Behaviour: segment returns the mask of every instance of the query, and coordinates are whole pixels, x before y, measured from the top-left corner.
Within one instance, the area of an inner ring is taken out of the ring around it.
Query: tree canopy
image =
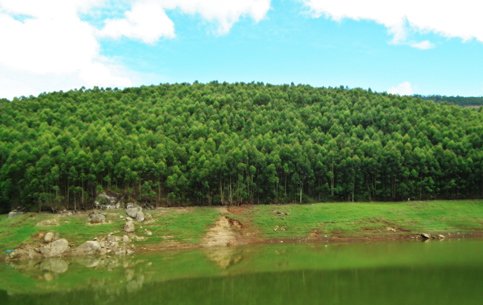
[[[92,207],[96,194],[102,191],[116,192],[130,199],[153,205],[268,203],[303,202],[334,200],[393,200],[476,197],[482,196],[483,156],[483,113],[477,110],[439,104],[414,97],[404,97],[375,93],[361,89],[319,88],[303,85],[272,85],[260,83],[212,83],[206,84],[166,84],[138,88],[77,90],[0,101],[0,206],[5,210],[15,206],[81,209]]]
[[[415,97],[419,97],[428,100],[430,100],[441,103],[446,103],[453,104],[466,107],[479,107],[483,106],[483,97],[473,97],[451,96],[442,96],[438,95],[426,96],[422,96],[418,95]]]

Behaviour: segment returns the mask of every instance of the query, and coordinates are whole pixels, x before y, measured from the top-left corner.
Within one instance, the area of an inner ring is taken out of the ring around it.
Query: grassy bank
[[[222,215],[240,221],[243,226],[242,230],[250,232],[248,241],[259,242],[290,239],[298,240],[313,239],[325,239],[329,240],[358,238],[389,239],[403,238],[424,232],[435,234],[464,234],[483,233],[483,200],[465,200],[463,201],[441,201],[394,203],[326,203],[303,205],[265,205],[222,208],[218,207],[208,208],[165,208],[145,211],[148,216],[145,222],[136,224],[136,235],[143,237],[135,242],[138,246],[159,248],[194,247],[201,245],[203,238],[208,230]],[[9,249],[13,249],[21,244],[33,241],[40,232],[56,232],[74,246],[88,240],[111,233],[123,236],[124,210],[105,211],[106,223],[93,225],[88,223],[87,213],[78,213],[71,215],[63,215],[28,213],[9,218],[5,215],[0,215],[0,249],[3,253]]]

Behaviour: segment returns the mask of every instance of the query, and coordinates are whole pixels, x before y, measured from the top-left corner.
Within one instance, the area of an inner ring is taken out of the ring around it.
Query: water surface
[[[14,264],[0,264],[0,304],[20,304],[24,305],[45,304],[90,304],[142,305],[157,304],[258,304],[262,305],[281,304],[348,304],[352,305],[403,304],[476,304],[480,305],[483,298],[483,241],[443,241],[424,243],[415,242],[336,245],[270,245],[233,248],[143,254],[125,258],[55,259]]]

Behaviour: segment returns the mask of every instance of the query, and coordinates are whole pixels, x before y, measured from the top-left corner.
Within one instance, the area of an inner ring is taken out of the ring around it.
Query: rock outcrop
[[[106,220],[106,219],[105,215],[97,211],[92,211],[94,212],[89,213],[88,218],[89,223],[92,224],[100,224],[105,222]]]
[[[68,256],[88,257],[93,256],[118,255],[128,255],[134,253],[134,246],[131,241],[137,239],[134,234],[132,239],[126,235],[122,236],[116,236],[112,234],[84,242],[77,247],[71,248],[68,241],[63,238],[59,239],[56,233],[50,232],[37,234],[37,243],[25,244],[11,252],[7,259],[14,261],[18,260],[50,258]]]
[[[422,240],[427,240],[431,239],[431,235],[428,233],[422,233],[421,232],[420,237]]]
[[[43,241],[46,243],[52,243],[50,242],[54,241],[55,237],[56,237],[55,233],[51,232],[47,232],[43,237]]]
[[[110,234],[105,237],[95,240],[86,241],[78,247],[73,250],[72,255],[75,256],[93,256],[97,255],[100,256],[112,254],[115,255],[127,255],[133,253],[133,245],[129,243],[131,239],[122,237]]]
[[[109,195],[104,192],[103,192],[99,194],[98,194],[95,200],[95,204],[98,208],[105,209],[118,209],[120,208],[120,204],[119,200],[115,197]]]
[[[101,248],[101,244],[97,241],[87,241],[82,244],[73,250],[73,254],[76,255],[80,256],[87,255],[96,255],[100,254]]]
[[[127,233],[134,233],[135,231],[135,226],[133,221],[132,218],[128,217],[126,217],[126,222],[124,226],[124,231]]]
[[[126,209],[126,214],[133,219],[134,219],[139,222],[143,222],[145,218],[144,214],[141,207],[137,206],[133,204],[128,204],[128,206]]]
[[[23,214],[23,212],[15,210],[13,210],[8,213],[8,218],[12,218],[17,216]]]
[[[60,239],[53,241],[44,246],[40,247],[39,251],[42,256],[45,257],[58,257],[63,255],[70,249],[68,241],[65,239]]]

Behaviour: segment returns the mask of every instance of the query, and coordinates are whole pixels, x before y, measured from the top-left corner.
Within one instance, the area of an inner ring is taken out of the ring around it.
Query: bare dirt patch
[[[59,225],[59,221],[58,217],[53,217],[55,218],[46,219],[41,221],[36,224],[36,226],[42,227],[51,226],[57,226]]]
[[[241,244],[242,239],[242,235],[243,225],[237,220],[230,218],[226,216],[221,216],[215,223],[208,231],[202,241],[202,246],[207,247],[221,247],[237,245]]]

